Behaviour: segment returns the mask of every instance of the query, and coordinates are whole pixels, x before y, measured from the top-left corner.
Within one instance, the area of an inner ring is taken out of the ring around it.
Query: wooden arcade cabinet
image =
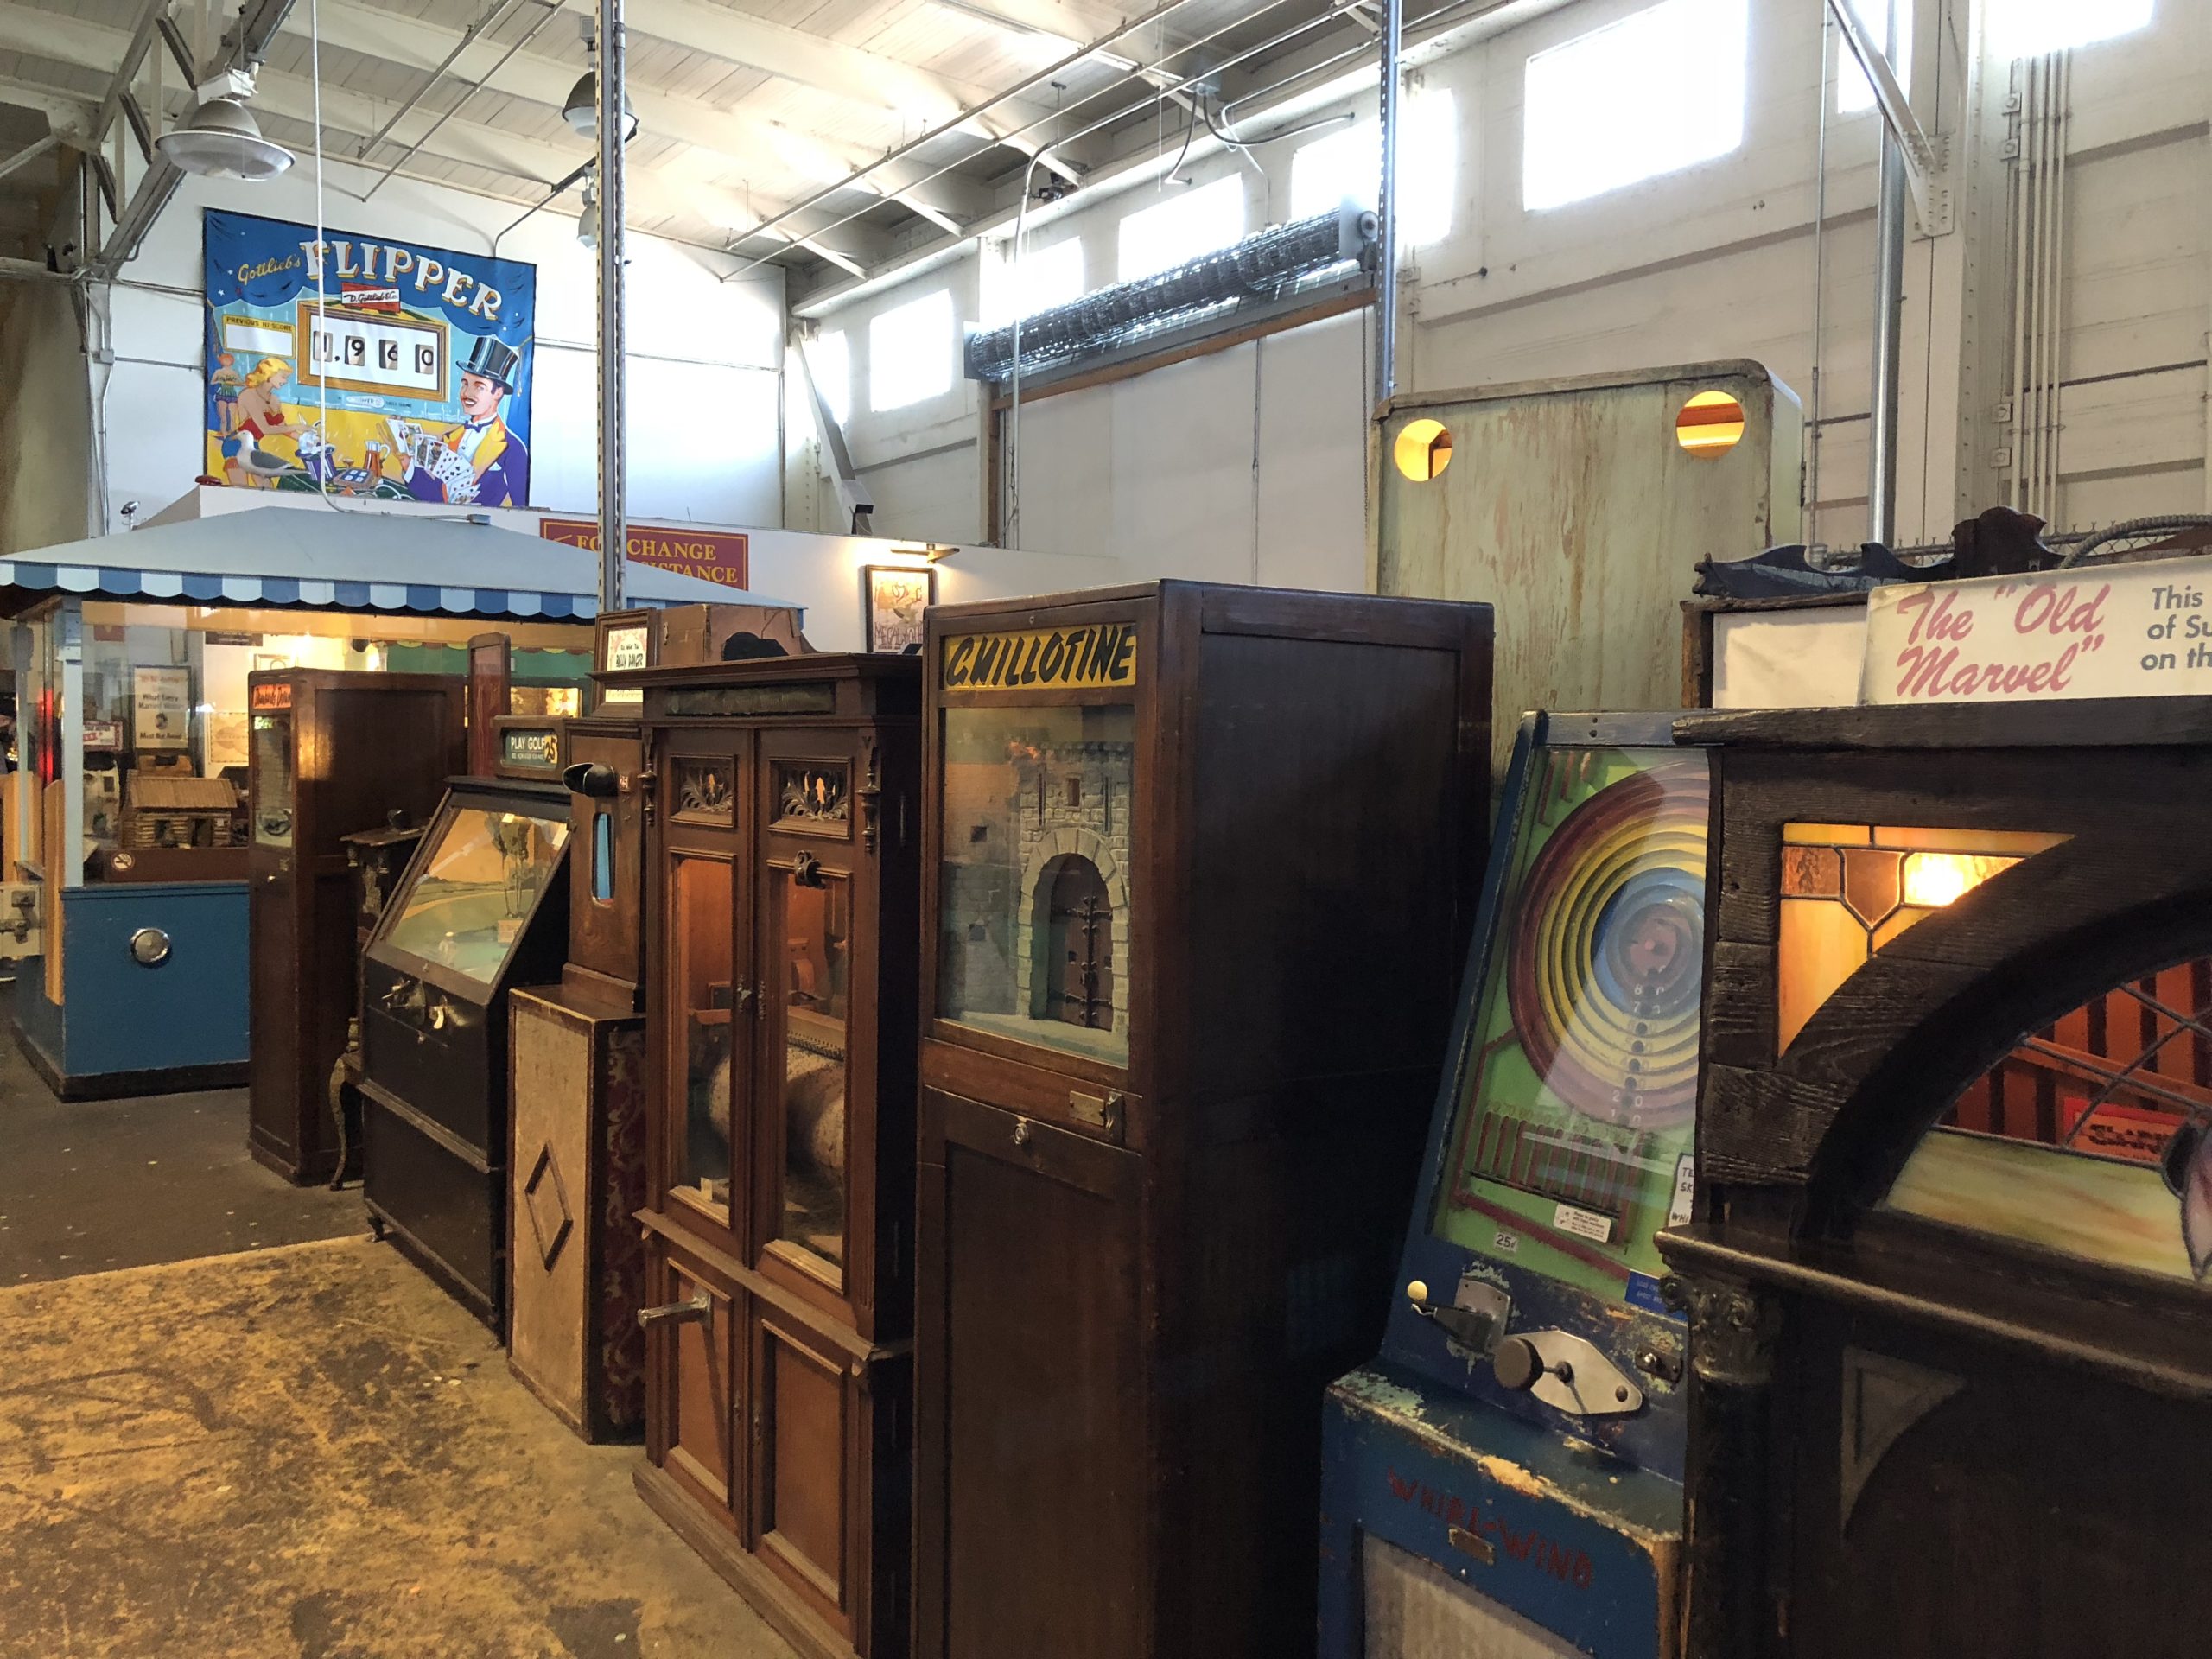
[[[1491,620],[1487,607],[1171,582],[930,610],[924,655],[928,740],[917,1348],[915,1654],[921,1659],[1144,1659],[1310,1651],[1319,1405],[1325,1384],[1371,1346],[1451,1013],[1450,984],[1471,922],[1487,824]]]
[[[2212,1473],[2212,857],[2202,805],[2212,788],[2212,699],[2142,699],[1691,715],[1675,728],[1713,757],[1715,834],[1695,1218],[1660,1238],[1692,1325],[1688,1573],[1689,1649],[1701,1658],[2056,1659],[2088,1653],[2190,1655],[2205,1651],[2212,1538],[2196,1521]]]
[[[385,823],[395,809],[418,823],[434,810],[463,752],[462,686],[458,677],[286,669],[250,674],[250,1151],[257,1160],[296,1184],[327,1180],[337,1163],[339,1132],[327,1105],[327,1088],[355,1011],[359,966],[354,883],[342,837]]]

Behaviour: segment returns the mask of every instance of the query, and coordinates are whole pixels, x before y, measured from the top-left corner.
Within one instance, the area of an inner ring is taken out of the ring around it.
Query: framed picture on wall
[[[864,602],[863,634],[866,652],[896,654],[919,650],[923,639],[924,614],[936,596],[936,572],[932,567],[863,566]]]

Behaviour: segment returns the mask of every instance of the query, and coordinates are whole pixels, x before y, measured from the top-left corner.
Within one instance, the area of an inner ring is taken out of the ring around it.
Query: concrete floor
[[[57,1102],[7,1044],[0,1044],[0,1659],[790,1659],[791,1649],[635,1497],[630,1482],[639,1450],[578,1442],[512,1378],[491,1335],[393,1249],[367,1239],[358,1192],[292,1189],[245,1155],[245,1098],[234,1091],[110,1103]]]
[[[251,1160],[246,1150],[247,1103],[242,1090],[105,1101],[61,1102],[25,1060],[12,1032],[11,986],[0,986],[0,1287],[131,1266],[190,1259],[301,1241],[366,1233],[359,1192],[292,1187]]]

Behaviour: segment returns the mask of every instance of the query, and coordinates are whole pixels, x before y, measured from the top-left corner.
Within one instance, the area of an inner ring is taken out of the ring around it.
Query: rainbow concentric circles
[[[1512,1021],[1529,1062],[1550,1091],[1579,1112],[1631,1129],[1660,1129],[1686,1122],[1694,1107],[1702,969],[1708,798],[1705,769],[1694,763],[1664,763],[1605,787],[1572,811],[1547,842],[1524,882],[1511,938],[1508,988]]]

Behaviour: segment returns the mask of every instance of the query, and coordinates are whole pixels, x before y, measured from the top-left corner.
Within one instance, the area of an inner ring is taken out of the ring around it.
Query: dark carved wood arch
[[[2082,837],[2028,859],[1944,912],[1923,921],[1867,963],[1818,1011],[1775,1068],[1778,1077],[1814,1072],[1834,1103],[1808,1154],[1802,1232],[1835,1236],[1883,1197],[1926,1131],[1961,1093],[2024,1038],[2127,979],[2212,952],[2212,848],[2179,849],[2170,836],[2145,841]]]

